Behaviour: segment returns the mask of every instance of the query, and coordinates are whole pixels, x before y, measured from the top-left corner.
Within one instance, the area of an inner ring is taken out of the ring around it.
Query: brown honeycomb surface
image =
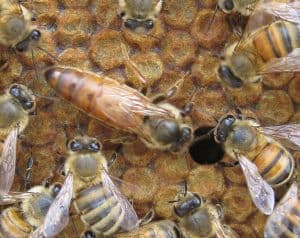
[[[218,10],[212,22],[216,0],[206,0],[201,2],[194,0],[168,0],[164,2],[162,11],[153,29],[147,34],[138,34],[123,27],[118,16],[118,0],[33,0],[24,2],[27,8],[32,9],[37,17],[36,23],[43,34],[37,46],[32,52],[18,53],[9,52],[1,53],[0,60],[8,60],[8,65],[0,74],[0,89],[3,94],[12,82],[25,83],[37,96],[37,115],[31,116],[29,124],[18,143],[17,164],[16,174],[12,191],[23,191],[27,159],[32,156],[34,161],[31,184],[38,185],[53,174],[53,180],[64,181],[59,171],[66,157],[66,141],[82,131],[99,139],[103,143],[104,153],[108,159],[116,148],[115,144],[129,139],[127,134],[105,127],[100,122],[91,118],[57,97],[55,93],[47,84],[42,75],[44,68],[52,64],[76,67],[109,76],[121,82],[139,88],[138,76],[132,69],[132,61],[146,81],[147,93],[151,97],[164,92],[180,79],[185,78],[178,94],[171,102],[182,108],[187,102],[193,102],[194,106],[191,119],[194,127],[205,125],[215,126],[216,120],[238,105],[256,116],[264,124],[275,125],[291,122],[300,122],[300,76],[295,74],[273,74],[265,76],[264,82],[236,89],[224,88],[215,74],[225,45],[238,38],[228,23],[226,14]],[[241,237],[254,238],[262,237],[266,217],[257,211],[251,199],[240,167],[223,168],[216,165],[199,165],[192,161],[187,151],[176,155],[147,148],[139,141],[123,145],[123,151],[111,168],[111,174],[125,181],[119,188],[128,197],[141,217],[153,207],[156,213],[156,219],[174,219],[172,212],[172,201],[177,193],[182,191],[182,182],[186,181],[189,190],[207,198],[216,199],[223,205],[224,219]],[[59,237],[78,237],[84,227],[78,215],[73,215],[66,230]],[[120,44],[125,45],[129,59],[124,54]]]

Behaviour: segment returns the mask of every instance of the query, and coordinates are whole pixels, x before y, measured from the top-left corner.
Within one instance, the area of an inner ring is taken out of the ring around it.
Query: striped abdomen
[[[267,181],[271,186],[275,187],[283,184],[289,180],[292,175],[294,168],[294,161],[292,156],[281,146],[277,143],[268,143],[263,149],[256,157],[253,161],[256,165],[260,174],[261,174],[265,181]]]
[[[163,221],[154,222],[141,227],[135,231],[130,232],[117,235],[116,238],[182,238],[183,236],[180,230],[176,224],[172,221],[168,220],[161,220]]]
[[[280,219],[276,219],[276,224],[272,224],[272,226],[268,226],[265,232],[268,238],[269,237],[291,238],[299,238],[300,228],[300,202],[298,198],[298,201],[296,205],[292,207],[287,211],[285,212],[284,216]],[[297,230],[297,235],[296,233]]]
[[[253,42],[256,49],[258,53],[265,62],[271,59],[276,58],[284,57],[295,49],[300,47],[300,24],[293,23],[286,21],[277,21],[266,27],[261,30],[254,36]]]
[[[0,237],[7,238],[24,238],[28,237],[32,229],[32,228],[24,219],[19,209],[15,207],[11,207],[6,209],[5,209],[2,213],[0,217]]]
[[[86,225],[97,234],[102,234],[106,236],[111,235],[115,233],[119,230],[124,218],[124,212],[121,207],[121,205],[116,199],[113,194],[107,192],[103,187],[102,183],[94,185],[81,191],[76,195],[75,206],[82,214],[81,219],[84,223]]]

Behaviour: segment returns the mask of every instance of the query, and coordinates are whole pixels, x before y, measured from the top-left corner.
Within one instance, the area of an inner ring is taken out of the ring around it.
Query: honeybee
[[[249,20],[241,40],[227,47],[225,51],[225,60],[218,69],[218,74],[222,82],[233,88],[239,88],[246,84],[257,83],[261,81],[263,74],[275,72],[295,72],[300,70],[300,49],[300,39],[298,34],[300,26],[299,11],[300,3],[297,1],[290,3],[280,3],[273,1],[269,2],[263,1],[256,8]]]
[[[255,204],[259,210],[265,214],[271,214],[273,210],[275,201],[273,187],[277,187],[286,183],[292,176],[294,169],[294,160],[290,153],[284,148],[282,144],[273,139],[278,139],[287,146],[294,149],[300,149],[300,124],[294,124],[277,126],[261,127],[257,121],[229,114],[222,118],[212,132],[214,133],[214,139],[216,143],[221,143],[226,153],[230,156],[238,161],[244,173],[250,194]],[[207,163],[207,159],[203,160],[197,158],[197,163]],[[193,145],[197,147],[197,143],[201,143],[201,140]],[[223,159],[220,156],[219,160]]]
[[[248,16],[252,13],[254,9],[256,4],[257,4],[258,0],[218,0],[218,5],[220,9],[229,14],[229,13],[233,13],[237,12],[244,16]]]
[[[138,91],[125,85],[122,85],[114,79],[73,68],[52,67],[44,72],[46,80],[51,87],[55,89],[58,94],[65,99],[70,102],[82,111],[99,120],[105,125],[112,127],[116,129],[126,131],[137,136],[149,147],[177,152],[183,149],[193,137],[192,129],[188,121],[186,110],[182,111],[168,103],[162,101],[158,98],[153,102]]]
[[[86,136],[78,136],[68,142],[68,157],[64,165],[65,174],[71,172],[74,176],[74,182],[73,203],[76,210],[80,213],[80,217],[87,229],[84,233],[84,237],[91,237],[91,234],[110,236],[121,230],[128,231],[137,228],[139,221],[134,209],[127,199],[124,197],[110,178],[108,174],[108,165],[106,159],[101,152],[101,144],[94,138]]]
[[[163,0],[154,1],[152,0],[119,0],[120,14],[124,22],[124,26],[129,29],[136,32],[143,32],[151,30],[154,26],[156,20],[161,10],[162,6]]]
[[[35,111],[36,104],[35,97],[31,91],[23,85],[17,84],[12,84],[4,95],[0,96],[0,138],[6,138],[3,147],[0,162],[0,204],[4,204],[12,202],[15,202],[16,192],[13,198],[9,194],[9,192],[13,182],[15,172],[16,156],[16,150],[18,133],[22,132],[26,127],[28,123],[29,119],[29,115]],[[23,198],[24,194],[20,194],[20,198]]]
[[[34,238],[45,237],[47,238],[54,237],[64,229],[68,222],[69,216],[69,211],[72,195],[72,189],[73,179],[72,175],[68,175],[63,185],[55,184],[49,187],[41,186],[34,186],[27,192],[32,195],[23,199],[20,206],[14,206],[4,209],[0,216],[0,236],[4,238],[20,238],[27,237]]]
[[[35,19],[33,15],[30,11],[20,4],[20,1],[2,0],[0,2],[0,45],[6,48],[10,47],[15,49],[20,52],[26,51],[28,48],[30,43],[38,41],[41,37],[41,33],[32,23]]]
[[[170,220],[163,220],[159,221],[156,221],[142,226],[138,229],[127,233],[122,233],[115,236],[115,238],[142,238],[140,237],[147,238],[159,238],[163,237],[174,238],[183,238],[182,232],[176,223]]]
[[[300,204],[298,188],[298,183],[294,182],[280,202],[277,205],[273,212],[269,217],[265,226],[264,234],[264,238],[281,237],[286,237],[295,238],[300,237],[300,226],[299,222],[300,218]]]
[[[222,216],[222,211],[221,206],[212,204],[212,203],[203,199],[196,194],[186,191],[177,195],[175,199],[174,210],[174,214],[178,220],[179,226],[182,230],[184,235],[183,237],[196,238],[202,237],[209,238],[213,237],[224,238],[235,238],[239,237],[230,227],[221,223]]]

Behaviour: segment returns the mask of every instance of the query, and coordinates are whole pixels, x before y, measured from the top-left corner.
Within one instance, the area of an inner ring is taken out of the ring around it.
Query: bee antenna
[[[56,97],[46,96],[35,93],[33,93],[33,95],[39,98],[41,98],[53,101],[58,101],[60,100]]]
[[[47,54],[47,55],[55,61],[59,63],[60,61],[58,58],[43,48],[39,46],[36,46],[36,48]]]
[[[34,68],[36,79],[37,80],[39,80],[38,71],[36,63],[34,57],[34,53],[33,49],[31,49],[31,53],[32,63]]]
[[[81,135],[79,136],[84,136],[85,133],[84,132],[82,128],[79,119],[77,122],[76,131],[77,129],[77,134]]]
[[[213,23],[218,9],[219,9],[218,4],[217,4],[214,11],[213,15],[210,20],[209,25],[208,25],[206,33],[208,33],[211,27],[212,23]]]
[[[147,224],[152,221],[155,215],[155,212],[153,208],[151,208],[145,215],[143,218],[138,221],[139,225],[143,225]]]

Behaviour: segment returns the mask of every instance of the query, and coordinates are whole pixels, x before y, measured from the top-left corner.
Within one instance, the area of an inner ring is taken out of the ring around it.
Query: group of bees
[[[254,119],[245,117],[240,111],[226,115],[219,120],[216,126],[199,135],[191,125],[190,114],[193,108],[191,103],[181,110],[167,102],[178,92],[181,84],[177,82],[165,93],[150,99],[139,91],[108,77],[70,67],[55,65],[43,70],[44,78],[59,96],[80,110],[107,126],[123,131],[140,139],[147,147],[179,154],[189,151],[199,164],[220,163],[220,158],[205,158],[206,147],[221,145],[224,151],[240,165],[244,174],[252,200],[258,209],[269,217],[265,226],[264,237],[300,237],[300,205],[297,179],[294,159],[287,149],[300,150],[300,124],[294,124],[263,127]],[[63,167],[65,182],[61,184],[34,186],[26,192],[15,192],[11,190],[15,173],[17,143],[18,137],[26,127],[29,121],[29,115],[35,113],[36,101],[34,93],[24,85],[14,83],[0,98],[0,135],[3,140],[0,164],[0,205],[17,204],[4,209],[0,216],[0,237],[6,238],[29,237],[55,237],[66,227],[70,218],[70,205],[74,206],[86,228],[81,237],[89,238],[101,236],[108,237],[146,237],[174,238],[185,237],[217,237],[230,238],[239,237],[230,227],[222,223],[222,210],[219,205],[188,191],[186,186],[172,201],[176,222],[169,220],[151,221],[154,215],[152,210],[143,218],[138,217],[131,203],[119,190],[109,175],[109,169],[117,155],[113,153],[111,161],[103,156],[101,143],[96,139],[83,134],[70,140],[67,145],[68,155]],[[251,16],[239,42],[225,48],[225,61],[219,66],[217,74],[224,86],[237,88],[247,84],[261,83],[263,74],[274,72],[298,72],[300,68],[300,4],[298,0],[287,2],[248,0],[219,0],[218,7],[227,13],[238,12],[244,16]],[[33,43],[37,45],[42,33],[32,24],[34,16],[19,1],[0,0],[0,43],[3,48],[9,48],[20,52],[27,51]],[[120,16],[123,21],[123,27],[142,34],[153,28],[163,5],[163,1],[141,0],[119,0]],[[288,183],[293,182],[283,198],[275,208],[275,196],[273,188]],[[0,71],[7,62],[1,62]],[[130,63],[137,70],[133,62]]]

